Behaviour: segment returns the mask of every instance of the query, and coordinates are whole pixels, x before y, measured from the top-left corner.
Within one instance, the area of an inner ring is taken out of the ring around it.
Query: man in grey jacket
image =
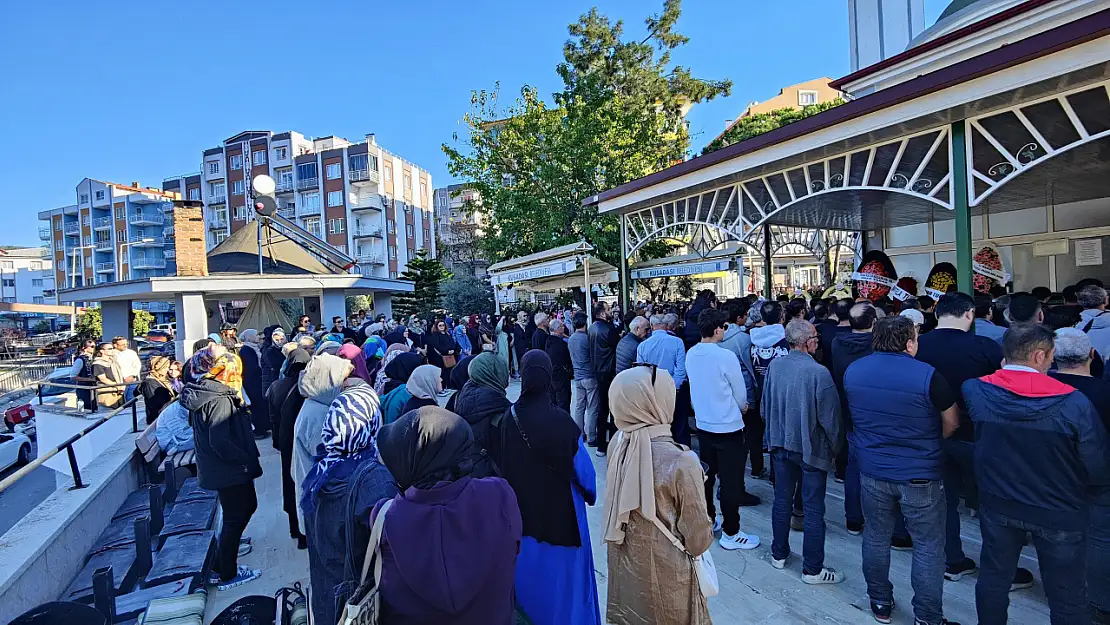
[[[619,373],[631,367],[636,360],[638,346],[651,332],[649,320],[642,316],[632,316],[628,323],[628,330],[621,338],[617,345],[616,352],[616,372]]]
[[[800,485],[804,514],[804,533],[802,579],[808,584],[830,584],[844,581],[843,574],[824,565],[825,497],[828,474],[835,470],[835,457],[843,442],[839,399],[831,373],[812,357],[818,348],[818,333],[812,324],[799,318],[788,322],[785,331],[790,350],[786,356],[772,360],[767,371],[762,396],[762,410],[767,422],[767,439],[776,475],[772,520],[772,565],[784,569],[790,551],[789,544],[790,521],[795,491]]]
[[[1083,307],[1080,322],[1074,326],[1089,335],[1092,347],[1104,361],[1110,352],[1110,315],[1107,315],[1107,291],[1101,286],[1090,284],[1080,289],[1077,296],[1079,304]]]

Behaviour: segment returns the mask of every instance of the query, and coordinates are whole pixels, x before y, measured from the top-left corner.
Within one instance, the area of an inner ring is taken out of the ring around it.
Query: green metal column
[[[956,264],[957,274],[957,285],[960,291],[967,294],[972,294],[973,290],[971,213],[969,203],[969,185],[967,159],[966,130],[965,121],[961,120],[952,124],[951,130],[952,140],[952,170],[953,208],[955,215]]]
[[[626,314],[631,310],[629,301],[630,285],[627,251],[627,220],[626,215],[620,215],[620,248],[619,252],[620,260],[618,272],[620,293],[619,298],[622,315]]]
[[[765,223],[763,226],[763,241],[764,245],[763,254],[764,292],[765,298],[769,300],[773,299],[773,283],[772,285],[773,274],[771,244],[771,236],[770,225]]]

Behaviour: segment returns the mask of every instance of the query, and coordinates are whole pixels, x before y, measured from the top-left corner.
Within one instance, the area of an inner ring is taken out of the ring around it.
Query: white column
[[[382,313],[387,318],[392,318],[392,314],[391,293],[387,291],[375,291],[372,294],[374,317]]]
[[[208,333],[207,329],[208,325],[207,312],[203,295],[199,293],[180,293],[175,295],[176,330],[175,335],[175,358],[183,362],[192,355],[194,342],[205,337]]]
[[[131,319],[132,305],[131,300],[119,300],[117,301],[105,301],[101,303],[103,341],[108,342],[115,336],[124,336],[130,344],[133,338]]]
[[[330,329],[333,325],[332,321],[333,317],[338,316],[346,321],[345,298],[345,292],[340,289],[323,289],[320,301],[321,303],[320,326],[325,329]]]

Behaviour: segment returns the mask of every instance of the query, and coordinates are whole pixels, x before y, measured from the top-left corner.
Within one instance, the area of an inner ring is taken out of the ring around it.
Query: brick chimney
[[[208,276],[205,227],[202,211],[202,202],[193,200],[175,200],[173,214],[177,276],[200,277]]]

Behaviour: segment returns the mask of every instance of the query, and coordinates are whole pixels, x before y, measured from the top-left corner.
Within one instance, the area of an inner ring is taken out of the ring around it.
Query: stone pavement
[[[709,600],[710,613],[715,623],[756,623],[770,625],[848,625],[874,622],[870,616],[861,567],[860,537],[848,535],[844,525],[842,485],[829,481],[827,501],[826,565],[844,572],[847,578],[843,584],[815,586],[805,584],[800,580],[802,532],[791,532],[792,555],[785,570],[775,570],[770,563],[770,515],[772,488],[767,481],[748,479],[748,489],[763,499],[762,505],[741,510],[742,528],[761,537],[761,547],[751,551],[723,551],[715,542],[711,549],[720,577],[721,594]],[[209,622],[223,609],[242,596],[253,594],[272,595],[280,586],[309,583],[307,552],[297,550],[288,535],[287,521],[281,507],[279,454],[263,440],[260,444],[264,476],[256,482],[260,507],[246,531],[253,539],[254,551],[239,562],[264,570],[261,579],[225,592],[211,591],[205,622]],[[1038,584],[1033,588],[1011,593],[1010,622],[1027,624],[1048,623],[1048,611],[1033,550],[1027,546],[1020,565],[1033,570]],[[606,548],[600,540],[606,459],[593,457],[597,474],[598,504],[588,510],[601,612],[604,619],[607,590]],[[892,552],[890,577],[895,587],[896,607],[893,623],[912,625],[910,570],[912,552]],[[944,582],[945,617],[966,625],[976,623],[974,600],[975,576],[956,582]],[[977,521],[965,515],[962,534],[965,553],[978,562],[981,540]],[[519,394],[519,382],[510,386],[510,399]]]

